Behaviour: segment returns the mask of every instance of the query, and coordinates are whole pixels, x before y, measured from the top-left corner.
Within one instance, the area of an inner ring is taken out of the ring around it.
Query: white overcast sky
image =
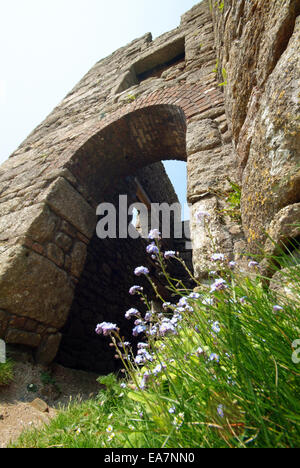
[[[180,16],[200,1],[198,0],[43,0],[0,0],[0,164],[4,161],[28,135],[52,110],[95,63],[136,38],[150,31],[154,38],[180,25]],[[181,199],[184,195],[180,191],[185,182],[180,164],[168,163],[167,170]]]

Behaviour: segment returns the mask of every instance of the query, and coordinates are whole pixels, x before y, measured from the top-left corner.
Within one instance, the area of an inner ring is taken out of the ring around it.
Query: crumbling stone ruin
[[[210,228],[219,251],[242,264],[248,252],[257,253],[259,245],[272,254],[273,244],[268,243],[268,233],[277,241],[300,236],[300,228],[288,229],[288,224],[299,222],[300,148],[299,116],[300,42],[300,0],[239,0],[211,1],[204,0],[182,16],[180,26],[154,40],[147,34],[99,61],[39,126],[29,136],[0,168],[0,337],[8,343],[28,346],[34,350],[37,361],[49,364],[56,357],[66,365],[106,372],[113,368],[111,353],[94,333],[96,323],[104,319],[121,323],[129,301],[128,288],[135,282],[132,271],[135,266],[145,263],[145,243],[143,239],[99,239],[95,234],[97,205],[103,202],[115,202],[120,194],[126,194],[131,202],[176,202],[177,197],[160,161],[169,159],[187,161],[188,179],[188,201],[192,206],[190,227],[193,244],[193,263],[196,276],[203,279],[210,264],[211,242],[202,224],[196,222],[195,214],[201,210],[210,213]],[[230,180],[242,187],[241,221],[227,214],[225,199],[231,189]],[[176,239],[168,239],[169,247],[177,248]]]

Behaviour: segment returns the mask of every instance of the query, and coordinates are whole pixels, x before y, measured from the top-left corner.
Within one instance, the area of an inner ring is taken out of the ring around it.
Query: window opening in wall
[[[138,75],[137,76],[138,81],[139,83],[151,77],[155,77],[160,78],[163,72],[169,68],[169,67],[180,64],[185,62],[185,54],[184,52],[182,53],[166,63],[157,66],[145,72]]]
[[[185,62],[185,37],[180,37],[173,41],[168,43],[151,53],[150,53],[132,65],[128,71],[124,75],[121,81],[118,85],[115,91],[116,94],[120,93],[130,88],[139,84],[150,77],[160,78],[163,72],[171,67]]]
[[[145,57],[133,65],[138,82],[141,82],[146,79],[150,77],[160,77],[163,72],[170,67],[181,63],[185,61],[185,37],[180,38],[167,44],[161,48]]]

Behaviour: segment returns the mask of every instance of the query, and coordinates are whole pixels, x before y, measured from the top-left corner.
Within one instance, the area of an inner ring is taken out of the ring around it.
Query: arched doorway
[[[185,140],[186,127],[184,113],[179,107],[161,105],[138,110],[118,120],[92,137],[76,153],[68,164],[68,168],[76,178],[78,191],[85,196],[86,201],[96,210],[99,203],[112,204],[116,209],[117,217],[116,230],[113,236],[100,239],[95,231],[87,246],[87,252],[81,275],[76,278],[74,297],[66,323],[61,330],[62,339],[57,358],[59,362],[69,367],[93,370],[102,373],[110,372],[116,369],[117,365],[113,358],[114,352],[108,346],[107,340],[99,337],[95,333],[95,325],[103,320],[117,323],[122,333],[130,339],[130,323],[123,317],[129,307],[141,305],[127,293],[129,289],[137,281],[133,273],[135,267],[146,264],[154,278],[157,274],[153,262],[145,253],[146,240],[141,237],[135,239],[124,236],[124,229],[120,238],[120,230],[119,219],[120,211],[125,209],[127,216],[129,203],[144,203],[151,211],[151,203],[166,203],[171,206],[179,201],[163,166],[160,161],[168,159],[186,161]],[[171,229],[171,237],[163,240],[169,249],[174,248],[174,230]],[[147,289],[147,281],[142,281],[143,286]],[[130,224],[129,215],[124,224]],[[159,285],[160,280],[156,277]]]

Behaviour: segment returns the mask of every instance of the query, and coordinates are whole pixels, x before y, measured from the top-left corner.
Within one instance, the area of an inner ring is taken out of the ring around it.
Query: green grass
[[[13,361],[8,359],[5,363],[0,363],[0,387],[9,385],[13,380],[14,378],[14,372],[13,374],[14,365]]]
[[[72,404],[41,430],[29,431],[22,434],[14,447],[64,447],[181,448],[205,447],[210,448],[232,447],[245,448],[288,448],[300,446],[300,362],[292,358],[294,350],[292,345],[300,336],[299,300],[300,284],[299,269],[291,269],[294,297],[289,299],[266,289],[258,270],[252,279],[224,267],[224,263],[220,262],[219,270],[226,282],[220,290],[210,291],[209,287],[199,286],[200,297],[189,297],[190,291],[177,291],[186,303],[180,310],[178,305],[170,306],[163,316],[152,316],[152,322],[147,323],[147,332],[169,323],[174,314],[180,314],[176,328],[176,334],[169,333],[162,337],[157,334],[148,335],[148,351],[152,361],[146,360],[142,367],[127,359],[130,352],[116,346],[127,370],[123,381],[112,374],[100,379],[107,389],[101,391],[96,399],[79,404]],[[113,332],[111,338],[118,346],[119,338],[118,332]],[[168,267],[160,254],[159,260],[166,273]],[[168,277],[170,287],[176,291],[172,278]]]

